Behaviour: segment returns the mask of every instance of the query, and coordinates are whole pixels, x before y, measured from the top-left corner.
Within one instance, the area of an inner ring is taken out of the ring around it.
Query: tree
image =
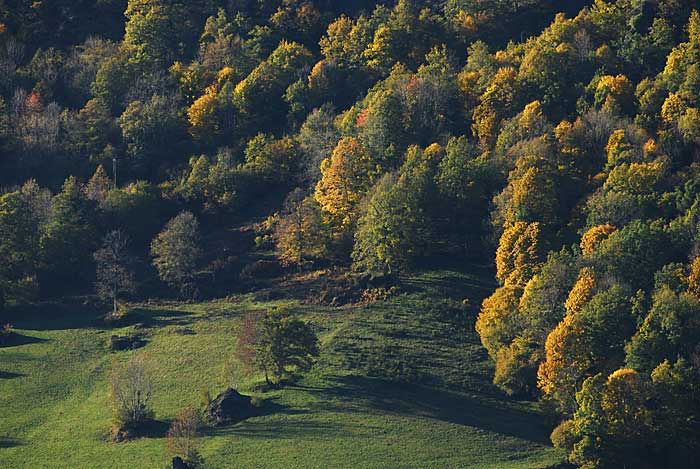
[[[570,460],[578,464],[596,465],[603,468],[616,467],[632,464],[636,467],[655,467],[650,457],[651,453],[640,443],[650,438],[650,412],[646,405],[650,395],[649,380],[632,369],[623,369],[612,372],[605,381],[600,375],[586,380],[577,396],[579,407],[573,418],[574,432],[578,441],[574,445]]]
[[[288,185],[297,173],[298,164],[300,159],[299,149],[294,139],[287,137],[275,139],[263,134],[259,134],[248,142],[245,152],[245,167],[263,180],[273,184]]]
[[[434,189],[434,176],[435,164],[430,161],[430,151],[442,151],[438,148],[430,148],[424,151],[417,147],[411,147],[407,153],[406,162],[397,175],[388,173],[381,178],[369,195],[355,233],[355,245],[352,255],[356,267],[367,270],[373,270],[391,273],[406,267],[413,261],[429,252],[432,229],[431,219],[428,213]]]
[[[590,294],[590,274],[584,271],[579,278],[567,302],[567,314],[562,322],[550,333],[545,344],[546,358],[538,370],[538,385],[547,395],[555,400],[563,412],[569,414],[575,410],[575,402],[574,397],[584,379],[598,372],[611,372],[623,364],[624,354],[624,346],[634,332],[635,320],[632,314],[630,302],[625,289],[618,285],[613,285],[594,294],[588,302],[583,299]],[[586,301],[582,306],[578,306],[582,301]]]
[[[153,263],[157,270],[161,279],[171,286],[179,289],[182,294],[194,294],[194,271],[201,255],[199,224],[194,215],[190,212],[184,211],[169,221],[161,232],[156,236],[151,245],[151,254],[153,258]]]
[[[287,310],[268,311],[265,315],[252,313],[245,318],[238,334],[238,346],[237,357],[250,369],[264,372],[266,383],[270,385],[270,377],[274,378],[277,382],[288,373],[290,366],[299,371],[306,371],[311,368],[314,358],[319,357],[318,339],[312,329],[304,322],[291,316]]]
[[[320,163],[325,159],[331,157],[333,150],[340,139],[340,133],[333,122],[335,115],[333,108],[329,105],[324,105],[309,114],[300,129],[298,139],[303,155],[303,161],[302,166],[304,173],[301,175],[304,181],[311,185],[315,185],[321,177]]]
[[[564,319],[548,336],[545,344],[546,360],[540,364],[538,371],[538,385],[543,392],[558,403],[560,410],[566,414],[570,414],[575,408],[575,393],[581,380],[592,364],[588,354],[590,345],[585,335],[584,326],[576,315],[567,315]]]
[[[354,137],[347,137],[340,140],[335,148],[331,157],[324,160],[321,164],[322,177],[316,186],[315,197],[319,203],[323,212],[343,231],[356,222],[357,214],[357,208],[361,199],[372,186],[379,174],[379,169],[372,156],[360,142]]]
[[[276,124],[286,116],[287,106],[283,99],[285,91],[288,87],[297,81],[297,75],[298,71],[312,64],[312,54],[304,46],[283,40],[267,59],[259,64],[246,78],[236,85],[233,95],[233,101],[241,112],[242,120],[248,130],[258,129],[265,131]]]
[[[541,271],[526,284],[517,306],[517,315],[511,318],[517,330],[516,336],[508,346],[502,346],[495,354],[496,367],[494,377],[494,383],[509,394],[521,393],[536,394],[537,367],[545,358],[545,343],[548,335],[565,316],[565,301],[575,279],[576,260],[566,249],[559,252],[551,252]]]
[[[149,406],[149,402],[152,396],[153,384],[149,364],[143,355],[137,355],[124,362],[115,362],[109,374],[110,397],[113,405],[114,421],[117,431],[127,431],[135,429],[147,420],[152,417],[153,413]]]
[[[539,222],[532,223],[516,222],[505,230],[500,240],[496,255],[497,277],[502,284],[511,284],[523,286],[541,269],[544,248],[541,238],[541,226]]]
[[[680,357],[690,358],[697,349],[697,338],[700,333],[700,300],[694,295],[687,293],[678,294],[667,288],[663,288],[654,294],[652,307],[639,328],[626,347],[628,365],[638,370],[648,373],[665,360],[674,360]]]
[[[678,245],[659,221],[649,223],[639,220],[634,220],[626,226],[613,232],[599,244],[594,256],[596,263],[606,272],[611,275],[638,287],[651,285],[654,273],[664,265],[674,260],[679,260],[683,254],[684,245]]]
[[[285,264],[295,264],[301,268],[312,259],[319,256],[324,251],[323,224],[318,204],[312,197],[308,196],[300,189],[296,189],[290,193],[285,201],[281,217],[275,229],[276,250],[278,258]]]
[[[598,225],[591,228],[582,236],[580,246],[583,254],[586,256],[592,255],[603,240],[608,238],[611,234],[617,230],[615,226],[607,224]]]
[[[123,139],[127,146],[127,155],[132,158],[137,171],[141,173],[151,171],[166,162],[167,158],[172,158],[174,151],[185,137],[186,125],[176,98],[172,96],[154,95],[146,101],[132,101],[118,120],[122,133]]]
[[[653,409],[652,419],[655,432],[653,439],[662,450],[657,451],[659,462],[670,463],[675,467],[682,467],[694,459],[700,444],[700,432],[698,424],[700,417],[700,368],[696,360],[689,360],[680,358],[673,363],[666,360],[659,364],[651,373],[651,378],[653,385],[653,398],[656,405]]]
[[[521,330],[521,325],[518,319],[518,307],[522,293],[522,288],[512,285],[506,285],[495,290],[493,294],[484,300],[478,317],[476,321],[475,328],[479,335],[482,343],[488,352],[492,359],[496,360],[498,354],[501,349],[509,345]]]
[[[40,241],[40,250],[42,261],[42,275],[46,281],[44,285],[51,288],[68,287],[75,288],[81,283],[77,280],[87,279],[92,276],[93,261],[92,254],[95,249],[98,239],[96,227],[96,202],[88,199],[82,187],[74,177],[69,177],[63,185],[63,190],[52,199],[51,209],[48,221],[43,231]]]
[[[200,24],[212,9],[206,7],[209,2],[200,0],[188,2],[168,0],[129,0],[125,13],[127,20],[125,28],[124,43],[131,53],[131,59],[145,67],[154,66],[167,66],[175,59],[183,57],[194,42],[199,32]]]
[[[116,316],[118,312],[118,295],[125,293],[132,293],[136,287],[134,277],[131,271],[132,258],[127,251],[128,243],[128,237],[122,232],[117,230],[109,233],[103,238],[103,246],[94,254],[97,270],[96,290],[101,297],[111,299],[113,303],[113,315]]]
[[[169,452],[172,457],[181,457],[187,466],[192,469],[202,466],[203,460],[199,452],[200,443],[199,445],[200,429],[203,424],[200,412],[191,405],[180,412],[177,418],[171,425],[167,433],[167,444]]]
[[[113,181],[109,179],[102,165],[99,164],[94,174],[86,185],[85,190],[86,195],[89,199],[97,201],[98,203],[102,203],[110,189],[114,187]]]
[[[0,260],[0,287],[4,301],[10,298],[17,299],[22,299],[36,287],[36,271],[38,264],[39,233],[37,224],[26,198],[20,191],[0,195]]]

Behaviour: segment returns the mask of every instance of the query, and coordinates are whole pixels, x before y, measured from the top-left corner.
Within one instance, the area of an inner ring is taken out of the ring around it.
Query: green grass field
[[[281,389],[259,394],[266,399],[263,415],[229,427],[206,430],[201,451],[210,468],[430,468],[544,468],[561,462],[563,455],[549,445],[547,429],[534,404],[506,399],[490,385],[492,366],[473,329],[475,306],[493,287],[481,277],[442,271],[421,274],[405,280],[405,294],[368,306],[321,307],[304,305],[293,299],[277,302],[256,302],[251,295],[198,304],[140,305],[138,324],[116,329],[107,328],[89,308],[64,306],[53,309],[47,306],[14,322],[19,335],[9,347],[0,348],[0,468],[166,468],[168,461],[164,436],[169,424],[183,407],[200,402],[203,387],[214,395],[226,388],[223,366],[232,352],[238,320],[248,311],[289,304],[320,333],[323,355],[310,373]],[[153,405],[159,425],[150,437],[119,444],[108,441],[110,421],[106,375],[112,361],[125,359],[132,353],[146,353],[154,364],[156,385]],[[146,336],[146,345],[134,352],[110,352],[105,345],[111,335],[132,332],[136,328]],[[439,298],[469,299],[471,306],[459,320],[449,316]],[[242,392],[255,388],[259,376],[241,386]]]

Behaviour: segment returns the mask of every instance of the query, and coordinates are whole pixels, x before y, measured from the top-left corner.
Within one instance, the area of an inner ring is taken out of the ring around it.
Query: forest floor
[[[245,312],[289,305],[320,334],[321,357],[311,372],[279,389],[260,392],[260,375],[240,384],[239,391],[264,398],[262,415],[231,426],[206,429],[200,447],[208,468],[546,468],[562,462],[563,454],[549,445],[549,428],[535,403],[507,398],[491,385],[492,365],[473,328],[478,303],[495,288],[486,269],[473,266],[471,275],[452,271],[429,271],[404,278],[401,294],[367,305],[352,304],[338,307],[309,305],[293,297],[272,301],[259,301],[261,295],[247,294],[197,304],[168,303],[136,305],[130,324],[115,328],[106,326],[95,309],[78,303],[46,305],[23,312],[23,317],[14,321],[17,334],[8,346],[0,349],[0,468],[87,468],[164,469],[168,461],[165,435],[170,424],[185,406],[199,404],[204,388],[215,396],[229,385],[223,370],[233,351],[237,327]],[[152,402],[157,421],[149,436],[124,443],[112,443],[109,438],[111,411],[108,399],[107,373],[113,360],[122,360],[135,353],[146,353],[154,368],[155,387]],[[107,344],[111,335],[139,334],[144,342],[138,350],[119,352],[108,351]],[[463,308],[453,308],[441,298],[450,298]]]

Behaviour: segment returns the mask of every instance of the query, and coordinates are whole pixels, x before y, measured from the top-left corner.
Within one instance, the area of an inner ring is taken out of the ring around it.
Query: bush
[[[133,430],[137,429],[147,421],[153,418],[153,413],[149,406],[149,401],[152,394],[153,386],[148,363],[143,355],[136,355],[126,362],[116,362],[109,375],[110,395],[113,407],[114,430],[116,439],[123,439],[119,435],[124,433],[128,434]]]
[[[573,433],[575,429],[573,420],[563,420],[552,432],[550,438],[554,447],[561,449],[571,449],[576,441],[576,437]]]
[[[255,262],[247,265],[241,270],[241,278],[250,280],[257,279],[264,279],[278,277],[284,272],[278,262],[265,260],[259,260]]]
[[[194,469],[202,466],[203,460],[199,452],[199,445],[200,429],[203,424],[201,414],[195,408],[190,406],[183,410],[172,424],[167,434],[167,443],[168,451],[171,457],[180,457],[189,468]]]

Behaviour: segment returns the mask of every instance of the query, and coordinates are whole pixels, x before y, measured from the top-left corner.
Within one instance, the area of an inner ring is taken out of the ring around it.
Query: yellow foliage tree
[[[635,88],[632,82],[624,75],[612,76],[608,75],[601,77],[597,84],[595,94],[595,100],[597,105],[610,112],[621,111],[627,111],[633,109],[634,103],[634,94]]]
[[[357,218],[357,207],[362,197],[369,189],[380,174],[381,170],[368,150],[355,137],[346,137],[339,141],[331,157],[324,160],[321,164],[322,177],[315,188],[315,197],[321,207],[322,212],[332,220],[334,224],[342,229],[349,227]]]
[[[615,371],[608,378],[601,397],[601,409],[607,417],[608,431],[612,435],[625,440],[640,436],[650,421],[650,412],[645,403],[649,397],[648,386],[636,370],[628,368],[623,368]]]
[[[685,113],[687,107],[681,98],[677,93],[670,93],[662,105],[661,114],[662,119],[667,125],[671,125],[677,122],[680,117]]]
[[[589,301],[592,297],[596,282],[595,276],[590,268],[583,268],[580,273],[577,280],[569,294],[565,303],[565,308],[568,314],[574,314],[580,312],[583,305]]]
[[[644,195],[654,193],[656,185],[664,175],[665,171],[665,166],[663,160],[658,160],[648,163],[623,163],[612,169],[604,185],[605,190],[619,192],[623,192],[635,195]]]
[[[496,254],[497,277],[502,284],[524,286],[539,270],[542,264],[543,247],[540,240],[541,224],[537,223],[516,222],[503,231]]]
[[[580,246],[583,254],[588,256],[594,253],[602,241],[608,237],[618,229],[615,226],[608,224],[595,226],[587,231],[581,238]]]
[[[589,355],[590,346],[587,341],[583,325],[576,315],[567,314],[564,319],[548,336],[545,345],[546,360],[540,364],[538,371],[538,387],[549,397],[556,401],[565,413],[571,413],[575,407],[575,393],[579,382],[591,365]]]
[[[483,301],[481,310],[476,322],[476,330],[479,334],[482,344],[495,361],[500,349],[510,344],[518,332],[518,307],[523,288],[516,286],[507,285],[498,289],[490,296]]]
[[[516,69],[512,67],[503,67],[497,71],[492,81],[480,98],[480,103],[475,109],[473,115],[473,133],[479,137],[480,142],[484,145],[490,146],[495,143],[498,135],[498,127],[501,120],[509,111],[511,112],[517,103],[517,99],[520,88]]]
[[[690,267],[690,272],[687,279],[688,283],[688,291],[700,298],[700,257],[695,257],[692,261]]]

